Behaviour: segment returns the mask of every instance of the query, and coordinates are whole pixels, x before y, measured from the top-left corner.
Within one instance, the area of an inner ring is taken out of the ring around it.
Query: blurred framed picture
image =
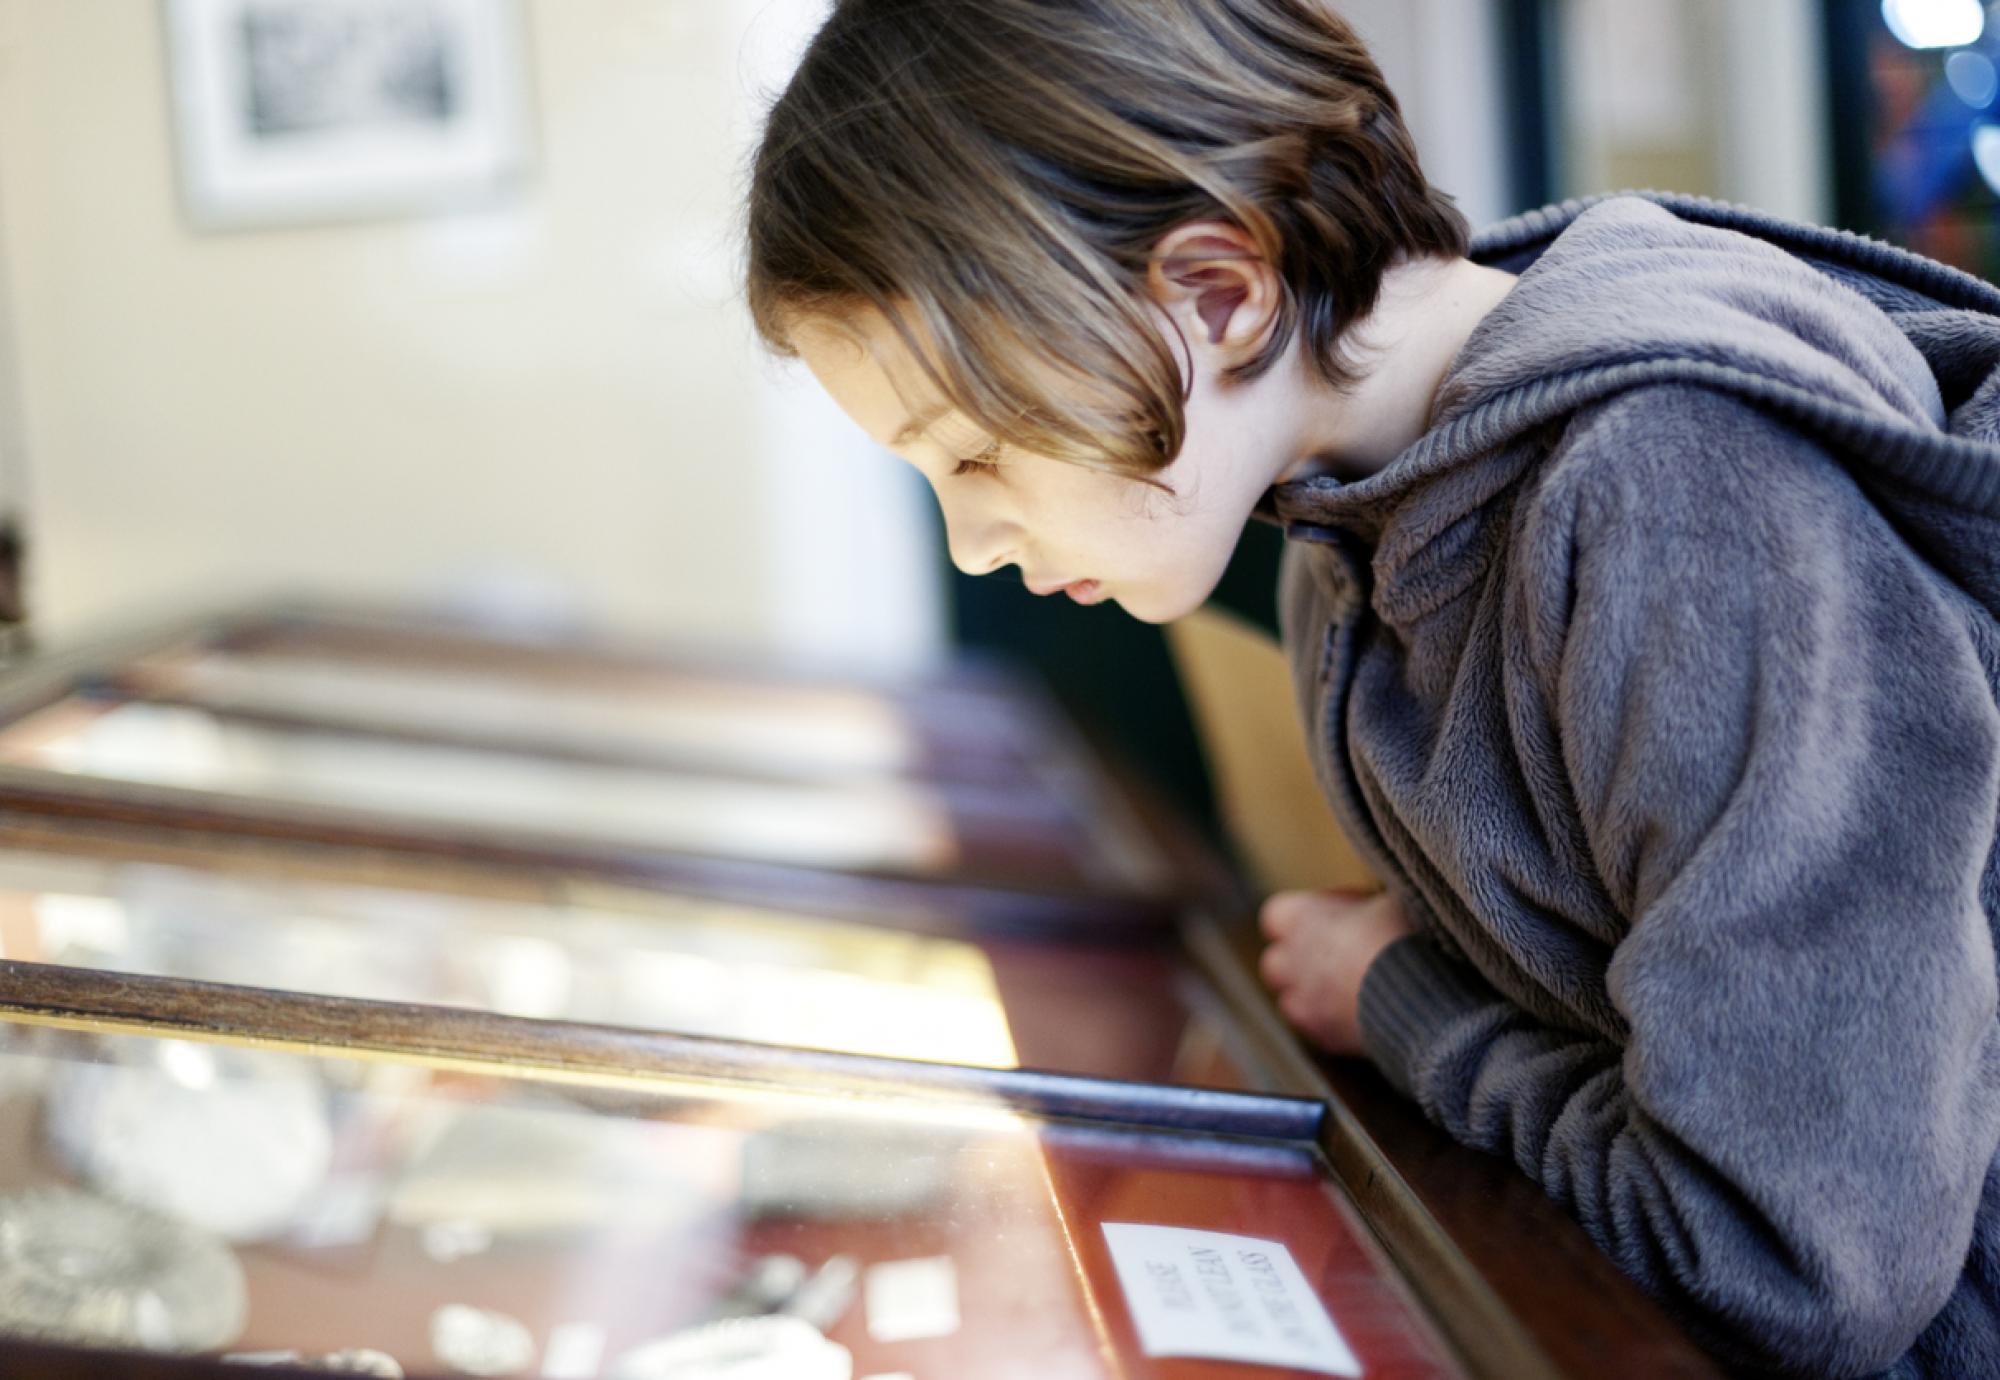
[[[416,214],[476,205],[504,194],[523,174],[529,150],[523,24],[517,0],[164,0],[184,204],[194,225],[220,229]]]

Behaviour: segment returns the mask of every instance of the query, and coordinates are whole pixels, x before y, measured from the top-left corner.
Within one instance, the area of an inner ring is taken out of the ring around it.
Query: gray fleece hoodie
[[[1424,932],[1387,950],[1366,976],[1360,1020],[1374,1061],[1437,1122],[1464,1143],[1511,1157],[1725,1360],[1745,1368],[1818,1376],[2000,1376],[2000,1057],[1995,948],[2000,889],[2000,290],[1884,245],[1691,199],[1645,196],[1567,205],[1516,219],[1481,236],[1474,257],[1523,276],[1451,366],[1430,433],[1368,480],[1305,479],[1271,489],[1262,512],[1288,530],[1280,620],[1320,781],[1340,821],[1398,892]]]

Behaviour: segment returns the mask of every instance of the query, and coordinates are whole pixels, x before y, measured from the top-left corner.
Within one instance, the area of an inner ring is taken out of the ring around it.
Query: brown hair
[[[998,439],[1034,453],[1144,476],[1177,456],[1185,428],[1181,368],[1142,305],[1148,261],[1164,233],[1190,220],[1225,219],[1241,228],[1276,269],[1283,288],[1278,331],[1241,376],[1265,373],[1301,332],[1324,378],[1343,387],[1359,376],[1344,337],[1375,308],[1385,270],[1405,258],[1464,256],[1468,226],[1449,198],[1427,184],[1395,98],[1357,35],[1320,0],[840,0],[771,113],[754,164],[748,216],[748,300],[760,335],[780,354],[796,353],[788,333],[803,318],[843,319],[872,306],[891,322],[942,396]],[[1060,407],[1048,397],[1051,374],[1076,386]]]

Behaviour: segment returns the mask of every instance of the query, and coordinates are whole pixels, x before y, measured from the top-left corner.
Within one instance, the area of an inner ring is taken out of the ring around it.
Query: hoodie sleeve
[[[1511,1158],[1575,1216],[1620,1266],[1685,1316],[1708,1344],[1737,1359],[1806,1375],[1865,1376],[1901,1356],[1947,1300],[1960,1276],[2000,1128],[1994,949],[1981,894],[2000,802],[2000,719],[1964,614],[1824,450],[1744,403],[1683,388],[1631,395],[1575,422],[1551,463],[1547,500],[1566,506],[1557,595],[1522,621],[1561,742],[1562,766],[1597,874],[1628,925],[1607,972],[1608,994],[1630,1029],[1624,1045],[1540,1025],[1429,936],[1400,941],[1371,967],[1362,992],[1362,1031],[1377,1064],[1458,1140]]]

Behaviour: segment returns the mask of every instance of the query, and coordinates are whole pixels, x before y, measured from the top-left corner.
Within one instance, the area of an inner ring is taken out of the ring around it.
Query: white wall
[[[1724,99],[1729,129],[1720,144],[1721,196],[1796,219],[1825,223],[1833,216],[1831,149],[1827,133],[1829,116],[1821,0],[1735,0],[1721,4],[1715,40],[1722,55]]]
[[[1559,159],[1564,193],[1570,196],[1642,186],[1692,192],[1808,220],[1825,220],[1831,212],[1821,22],[1817,0],[1669,0],[1637,6],[1628,0],[1563,0],[1565,135]]]
[[[912,475],[866,446],[793,370],[767,362],[749,339],[735,286],[737,198],[762,96],[776,89],[827,0],[527,0],[538,166],[520,199],[478,214],[206,236],[184,226],[176,202],[159,5],[150,0],[0,0],[0,508],[26,495],[32,607],[44,631],[59,635],[152,607],[288,587],[405,599],[478,585],[634,631],[875,662],[923,660],[942,642],[927,496]],[[1369,40],[1403,99],[1430,172],[1480,224],[1507,211],[1495,17],[1487,0],[1336,0]],[[1725,85],[1750,137],[1724,149],[1725,192],[1799,213],[1823,200],[1823,178],[1798,150],[1818,147],[1811,0],[1677,0],[1714,10],[1729,27]],[[9,287],[17,365],[7,369]]]
[[[1822,42],[1818,0],[1562,0],[1559,26],[1569,40],[1562,80],[1568,116],[1564,147],[1558,150],[1563,196],[1659,183],[1814,221],[1831,215]],[[1402,101],[1433,181],[1456,194],[1476,226],[1507,213],[1504,91],[1500,80],[1498,20],[1490,0],[1332,0],[1369,41]]]
[[[1475,228],[1508,213],[1497,18],[1490,0],[1335,0],[1334,8],[1361,33],[1398,96],[1431,182],[1454,194]]]
[[[0,208],[0,519],[15,514],[25,503],[25,432],[18,352],[6,248],[4,208]],[[0,48],[0,62],[5,62],[5,50]]]
[[[811,16],[762,0],[532,0],[527,6],[538,148],[533,179],[517,199],[492,209],[437,218],[227,234],[194,234],[177,211],[159,5],[148,0],[0,0],[0,266],[12,288],[21,395],[16,408],[30,472],[31,606],[43,632],[62,635],[157,607],[287,588],[402,599],[472,588],[519,609],[569,610],[611,627],[733,646],[769,648],[808,623],[823,651],[862,657],[916,656],[935,643],[935,609],[905,583],[929,536],[914,515],[843,529],[850,501],[879,514],[890,462],[852,452],[761,359],[737,301],[735,240],[740,154],[755,125],[745,53],[753,23],[801,28]]]
[[[766,396],[757,413],[763,469],[768,571],[778,592],[771,615],[771,635],[800,659],[890,667],[922,665],[939,657],[948,639],[943,557],[930,489],[915,471],[876,447],[828,400],[799,365],[767,362],[761,377]],[[741,86],[750,99],[738,141],[747,159],[765,105],[781,91],[830,0],[735,0],[749,15],[737,59]]]

